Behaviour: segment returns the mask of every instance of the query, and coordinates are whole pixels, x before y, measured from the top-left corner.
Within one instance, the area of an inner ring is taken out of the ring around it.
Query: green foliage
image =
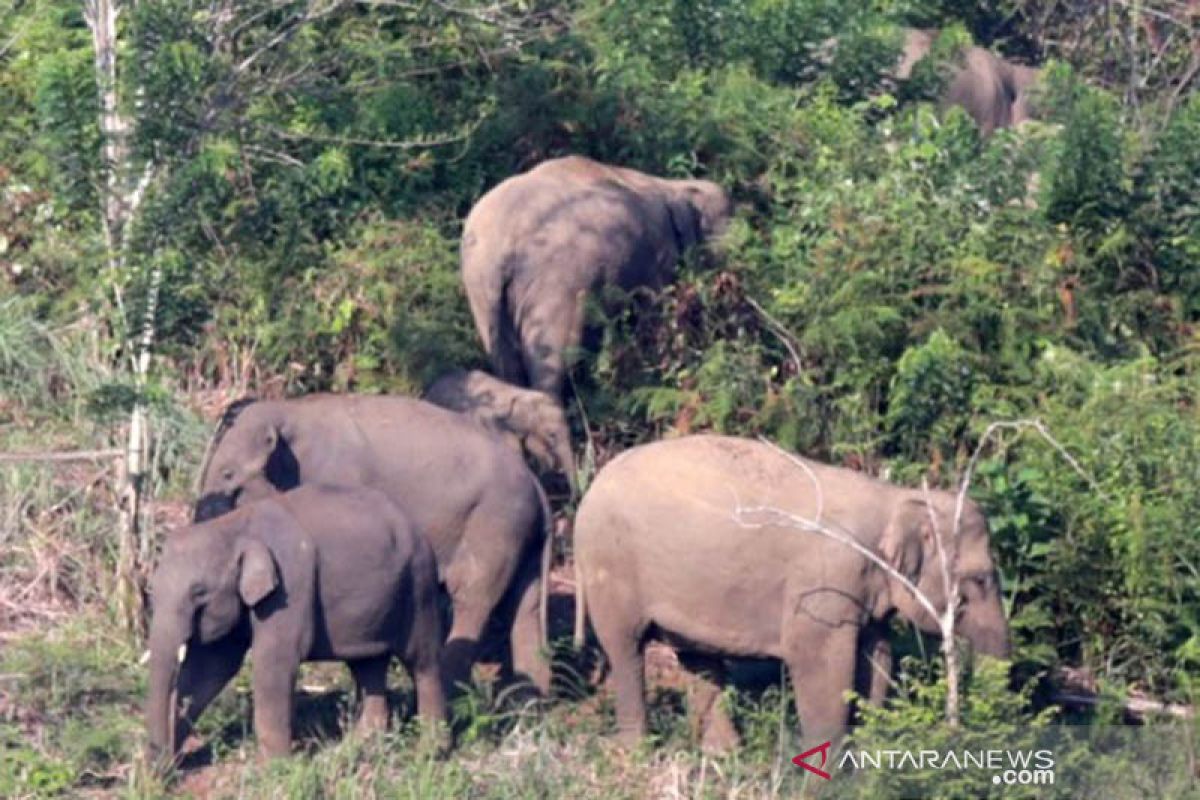
[[[892,382],[885,421],[893,439],[893,448],[911,458],[919,459],[928,436],[933,436],[936,441],[953,441],[960,435],[969,414],[973,372],[969,357],[964,349],[938,328],[923,345],[911,347],[900,356]]]

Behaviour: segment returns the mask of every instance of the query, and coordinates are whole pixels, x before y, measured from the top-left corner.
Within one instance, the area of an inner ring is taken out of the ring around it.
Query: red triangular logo
[[[821,759],[820,768],[826,765],[828,757],[828,752],[831,746],[831,740],[810,749],[794,757],[792,761],[795,765],[799,766],[813,773],[826,780],[831,780],[831,775],[822,769],[809,764],[805,759],[819,752]]]

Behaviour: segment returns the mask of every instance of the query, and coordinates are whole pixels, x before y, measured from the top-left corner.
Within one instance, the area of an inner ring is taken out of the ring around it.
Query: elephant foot
[[[623,750],[635,750],[642,744],[644,736],[641,730],[634,728],[619,728],[613,740],[618,747]]]
[[[703,752],[712,755],[723,755],[735,751],[741,744],[739,735],[726,715],[721,712],[713,716],[704,727],[700,744]]]

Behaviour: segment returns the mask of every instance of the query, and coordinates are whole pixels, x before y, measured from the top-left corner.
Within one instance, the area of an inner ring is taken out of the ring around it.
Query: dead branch
[[[800,354],[798,342],[782,323],[770,314],[756,301],[751,297],[747,295],[744,299],[759,315],[788,351],[794,363],[798,375],[803,373],[803,361]]]
[[[1126,713],[1139,718],[1156,715],[1165,715],[1180,719],[1193,719],[1197,710],[1191,705],[1168,703],[1147,698],[1131,697],[1120,701],[1120,706]],[[1097,695],[1090,693],[1062,691],[1053,694],[1052,701],[1059,704],[1092,707],[1100,706],[1105,701]]]
[[[38,462],[61,463],[84,461],[95,461],[113,458],[118,458],[124,455],[124,450],[120,448],[99,449],[101,450],[21,452],[0,453],[0,463],[19,463]]]

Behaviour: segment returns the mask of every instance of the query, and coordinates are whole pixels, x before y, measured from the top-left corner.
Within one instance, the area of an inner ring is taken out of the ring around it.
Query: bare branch
[[[865,557],[894,579],[908,591],[934,619],[939,619],[941,615],[925,593],[878,554],[855,539],[849,532],[836,530],[815,520],[768,506],[756,506],[744,507],[739,504],[734,510],[733,518],[738,525],[745,528],[759,528],[777,525],[819,534],[849,547]],[[767,520],[756,522],[747,517],[757,514],[767,515]]]
[[[96,461],[121,457],[125,452],[120,447],[96,450],[27,452],[20,452],[0,453],[0,463],[64,463],[82,461]]]
[[[289,141],[309,141],[354,146],[361,146],[402,150],[425,149],[453,144],[467,140],[482,123],[483,117],[465,128],[453,134],[442,137],[422,137],[406,140],[382,140],[326,134],[289,132],[273,126],[264,126],[263,130],[281,139]]]
[[[760,316],[771,330],[787,349],[792,358],[798,375],[803,372],[803,361],[800,354],[798,342],[782,323],[770,314],[756,301],[747,294],[744,299]]]
[[[813,484],[816,493],[817,507],[815,521],[820,524],[823,516],[824,502],[822,486],[814,470],[801,458],[786,450],[762,436],[758,436],[758,440],[806,472]]]

